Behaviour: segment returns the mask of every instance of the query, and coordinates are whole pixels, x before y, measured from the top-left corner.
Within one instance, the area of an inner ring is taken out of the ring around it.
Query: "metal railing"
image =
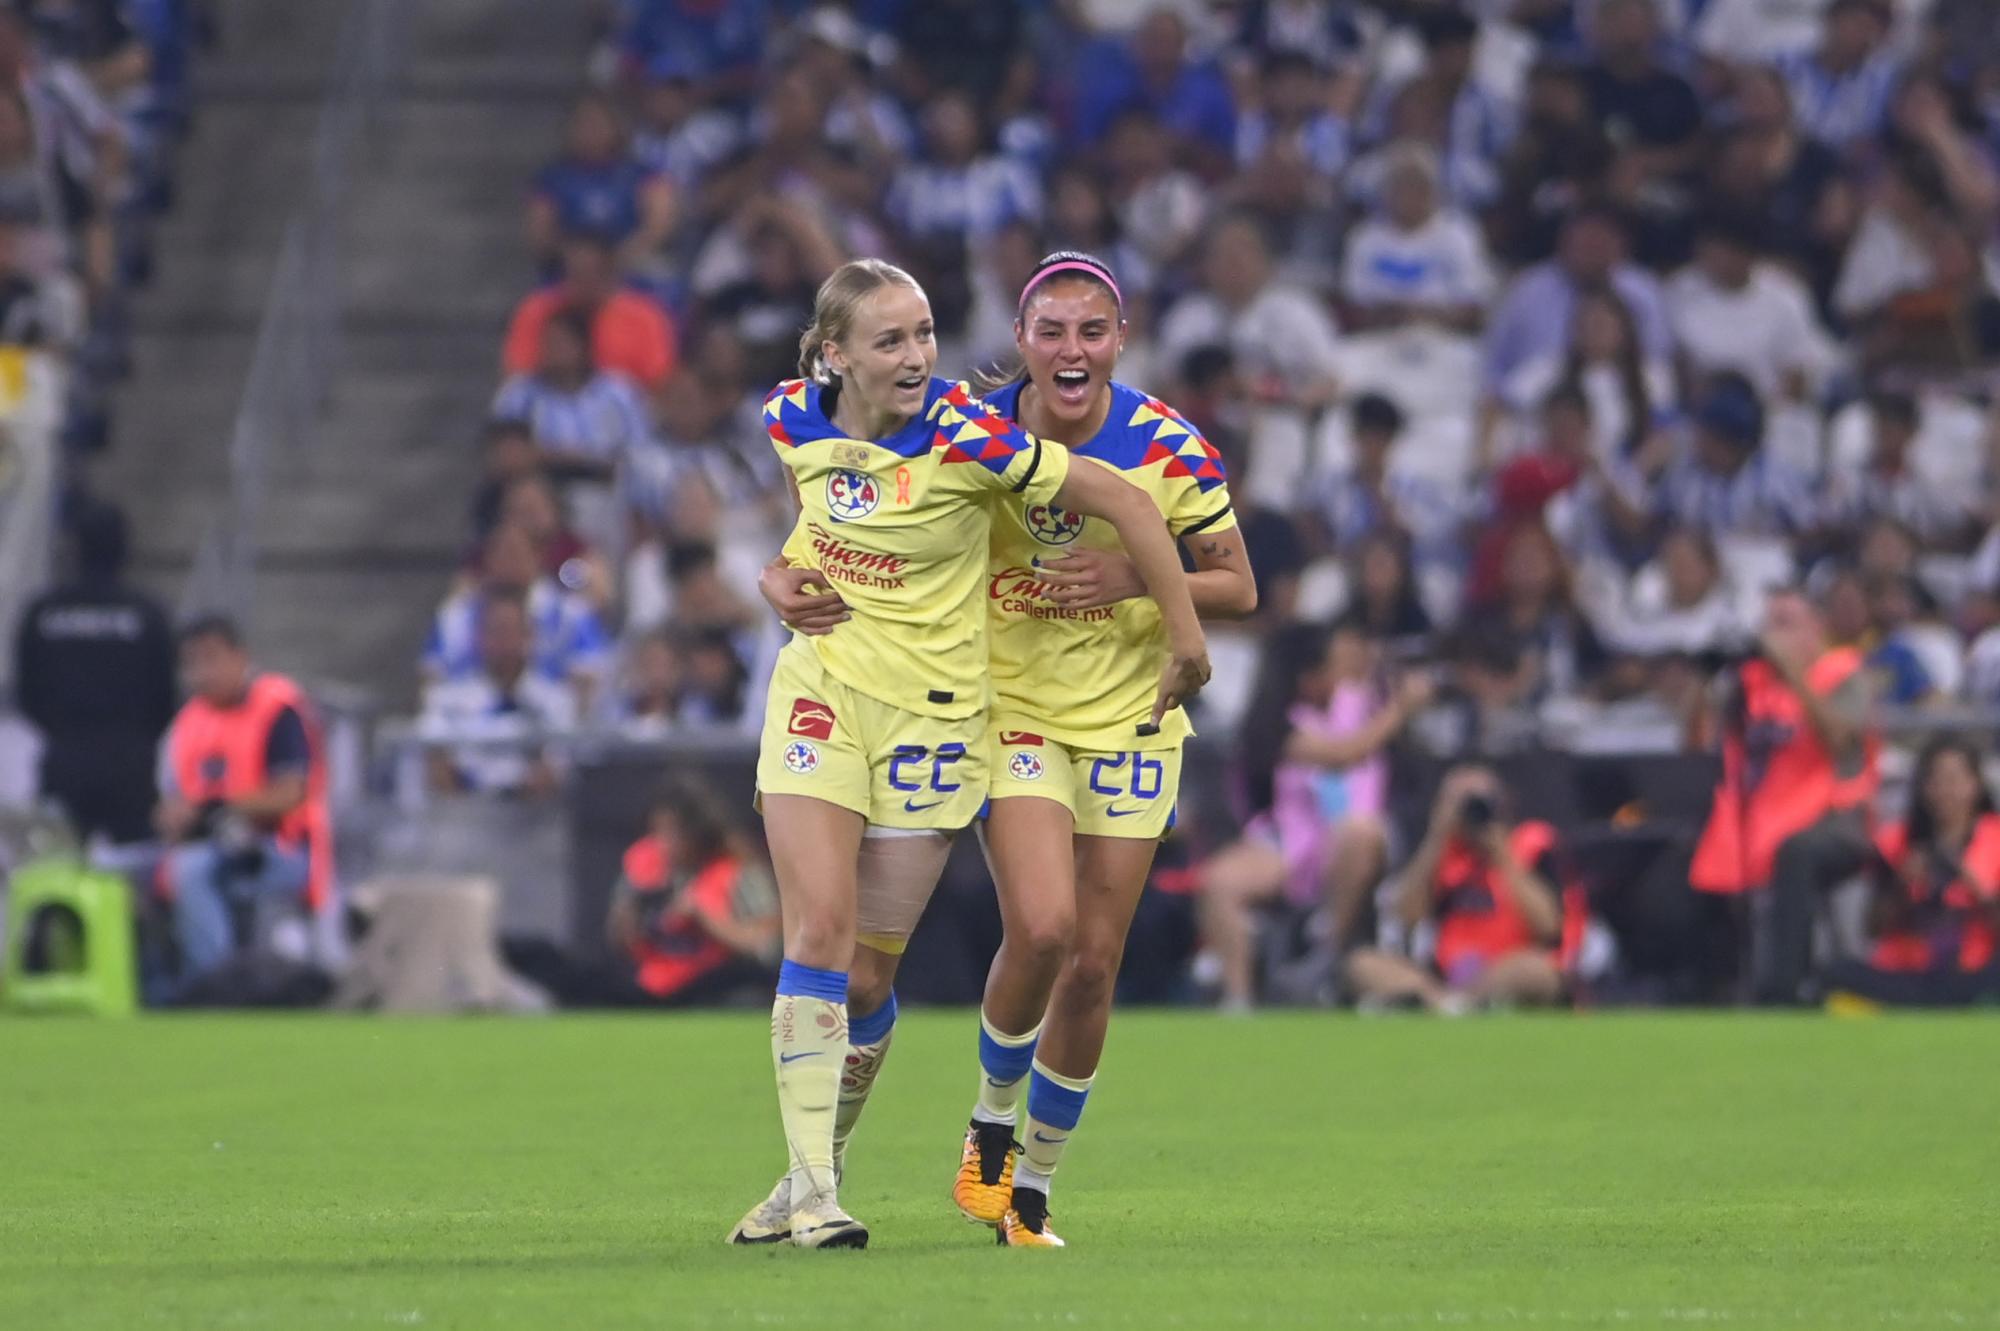
[[[406,31],[413,7],[404,0],[352,0],[342,27],[307,164],[308,172],[298,206],[286,226],[228,445],[228,500],[197,551],[179,606],[183,615],[224,611],[245,624],[255,615],[255,573],[261,548],[258,526],[271,449],[304,447],[328,400],[339,364],[343,298],[342,284],[343,202],[350,197],[356,158],[369,138],[377,136],[407,49]]]

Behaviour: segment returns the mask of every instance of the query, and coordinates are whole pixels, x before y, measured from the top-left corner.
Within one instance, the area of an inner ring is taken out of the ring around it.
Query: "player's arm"
[[[1160,607],[1169,647],[1169,657],[1151,719],[1156,725],[1170,709],[1192,697],[1209,678],[1210,670],[1204,636],[1175,545],[1157,508],[1142,492],[1106,468],[1097,466],[1070,466],[1054,499],[1060,507],[1110,521],[1151,596]]]
[[[1233,527],[1225,531],[1190,533],[1181,539],[1196,569],[1185,578],[1196,611],[1204,619],[1240,619],[1249,617],[1257,608],[1256,584],[1241,531]],[[1084,549],[1043,564],[1044,579],[1052,586],[1051,598],[1059,605],[1081,609],[1106,606],[1147,594],[1134,562],[1120,551]]]

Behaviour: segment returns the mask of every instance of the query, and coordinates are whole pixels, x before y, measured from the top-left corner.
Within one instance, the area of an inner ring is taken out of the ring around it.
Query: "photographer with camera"
[[[1868,809],[1878,787],[1877,738],[1871,727],[1872,690],[1862,654],[1851,647],[1834,647],[1821,609],[1797,590],[1779,590],[1770,596],[1757,656],[1723,675],[1725,690],[1719,712],[1723,773],[1689,873],[1696,891],[1750,900],[1750,995],[1757,1004],[1790,1005],[1806,1000],[1815,920],[1822,898],[1862,869],[1869,852]]]
[[[1539,820],[1508,825],[1506,795],[1491,768],[1468,766],[1451,769],[1441,784],[1423,840],[1402,871],[1393,904],[1401,923],[1414,934],[1431,933],[1430,966],[1379,950],[1360,950],[1349,957],[1346,974],[1351,989],[1362,1004],[1390,1004],[1415,999],[1432,1011],[1455,1015],[1485,1004],[1550,1004],[1560,999],[1565,985],[1558,955],[1565,929],[1555,829]]]
[[[181,963],[177,992],[184,995],[279,917],[315,913],[325,902],[331,886],[331,839],[323,748],[310,706],[301,688],[280,674],[254,672],[235,623],[218,615],[193,621],[181,634],[181,668],[191,696],[168,730],[156,827],[169,844],[159,885],[170,903]]]

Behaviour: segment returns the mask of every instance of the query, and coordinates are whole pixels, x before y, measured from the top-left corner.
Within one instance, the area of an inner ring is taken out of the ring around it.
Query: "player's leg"
[[[870,827],[863,839],[859,865],[858,940],[849,974],[849,1048],[844,1065],[834,1131],[835,1172],[843,1171],[847,1146],[886,1059],[897,1013],[893,983],[902,955],[941,877],[950,852],[952,836],[942,830]]]
[[[1003,923],[1003,940],[991,965],[981,1009],[975,1101],[952,1194],[962,1214],[977,1223],[998,1224],[1004,1214],[1012,1182],[1019,1100],[1026,1084],[1048,998],[1073,934],[1075,879],[1072,812],[1060,800],[1066,788],[1055,761],[1034,795],[995,794],[981,836],[996,889]]]
[[[1077,1127],[1101,1057],[1126,940],[1154,858],[1158,840],[1090,835],[1077,837],[1077,920],[1074,942],[1054,984],[1030,1079],[1022,1157],[1016,1166],[1004,1238],[1014,1246],[1060,1246],[1048,1221],[1049,1183]]]
[[[858,812],[811,797],[766,793],[763,798],[767,836],[779,889],[784,932],[784,957],[772,1013],[772,1047],[789,1158],[792,1242],[800,1246],[866,1246],[867,1230],[838,1207],[833,1155],[833,1129],[841,1076],[848,1043],[847,968],[855,946],[856,878],[864,821]]]
[[[1254,981],[1253,951],[1256,907],[1276,899],[1284,890],[1290,868],[1278,846],[1258,837],[1245,837],[1223,848],[1201,867],[1198,905],[1203,945],[1220,963],[1223,1008],[1242,1011],[1252,1005]]]

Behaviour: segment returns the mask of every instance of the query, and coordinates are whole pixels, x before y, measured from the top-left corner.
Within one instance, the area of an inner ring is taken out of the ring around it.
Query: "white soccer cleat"
[[[742,1218],[728,1236],[727,1242],[734,1245],[762,1245],[788,1241],[792,1235],[792,1210],[790,1198],[790,1176],[786,1175],[780,1178],[770,1195]]]
[[[840,1207],[834,1194],[829,1190],[811,1195],[803,1202],[791,1207],[789,1221],[791,1242],[797,1247],[811,1249],[862,1249],[868,1245],[869,1233],[865,1225],[851,1217]]]

